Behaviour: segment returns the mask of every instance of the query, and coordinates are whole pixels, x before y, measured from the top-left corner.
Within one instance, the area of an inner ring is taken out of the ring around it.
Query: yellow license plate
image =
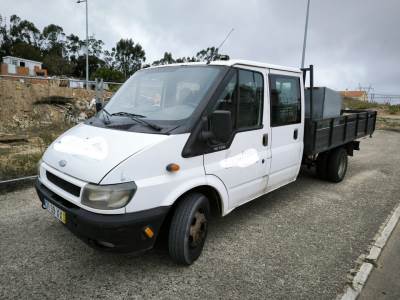
[[[45,206],[48,211],[57,219],[63,223],[66,224],[66,213],[62,210],[57,207],[48,201],[49,200],[44,199]]]

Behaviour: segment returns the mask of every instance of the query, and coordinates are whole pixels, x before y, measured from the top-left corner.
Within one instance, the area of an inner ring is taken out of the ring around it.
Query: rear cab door
[[[270,69],[268,76],[269,80],[270,113],[271,131],[271,146],[272,158],[268,184],[268,192],[295,180],[299,172],[302,160],[304,128],[304,90],[301,73]]]

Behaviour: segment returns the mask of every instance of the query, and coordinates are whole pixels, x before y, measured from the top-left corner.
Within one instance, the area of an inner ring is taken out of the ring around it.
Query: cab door
[[[272,157],[268,189],[270,191],[295,180],[299,172],[302,159],[303,148],[304,120],[304,112],[303,103],[304,95],[301,78],[301,73],[290,72],[274,70],[270,70],[269,79],[271,134],[271,147]]]
[[[262,69],[235,69],[229,81],[216,100],[214,110],[227,110],[231,112],[233,133],[230,141],[224,145],[216,145],[213,151],[204,155],[204,165],[206,174],[218,176],[224,183],[229,193],[229,208],[232,209],[266,192],[268,173],[271,159],[270,136],[269,121],[264,117],[269,110],[269,106],[264,104],[266,80],[266,71]]]

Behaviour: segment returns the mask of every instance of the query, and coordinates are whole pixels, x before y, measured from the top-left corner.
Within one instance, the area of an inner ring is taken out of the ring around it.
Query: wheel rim
[[[338,171],[339,178],[340,177],[341,179],[344,175],[346,168],[346,159],[345,155],[342,155],[340,159]]]
[[[196,212],[192,220],[189,233],[189,244],[191,248],[196,248],[202,244],[205,238],[207,229],[207,221],[206,217],[204,213],[200,211],[196,211]]]

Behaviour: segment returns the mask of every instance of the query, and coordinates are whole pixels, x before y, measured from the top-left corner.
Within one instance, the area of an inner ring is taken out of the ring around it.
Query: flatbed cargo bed
[[[318,120],[314,120],[306,119],[305,126],[304,151],[304,155],[307,156],[318,154],[351,142],[355,140],[372,134],[375,130],[377,112],[369,110],[342,110],[341,116],[333,118]]]

